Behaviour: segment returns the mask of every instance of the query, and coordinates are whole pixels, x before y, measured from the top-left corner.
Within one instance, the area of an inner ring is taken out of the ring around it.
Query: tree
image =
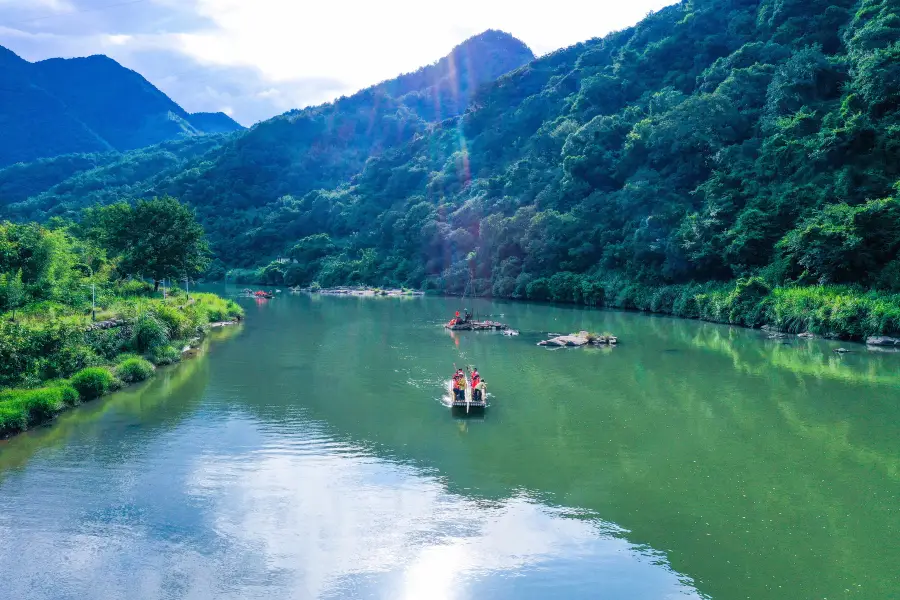
[[[123,203],[86,210],[86,223],[91,236],[112,253],[120,257],[119,270],[125,275],[150,276],[154,282],[154,288],[158,290],[160,282],[165,278],[179,279],[201,274],[209,264],[209,250],[203,229],[197,221],[194,212],[176,199],[167,196],[150,200],[140,200],[133,206]]]
[[[2,300],[6,310],[12,310],[13,314],[13,321],[16,317],[16,310],[22,306],[26,298],[25,288],[22,279],[22,271],[21,269],[13,276],[5,274],[0,274],[0,295],[2,295]]]

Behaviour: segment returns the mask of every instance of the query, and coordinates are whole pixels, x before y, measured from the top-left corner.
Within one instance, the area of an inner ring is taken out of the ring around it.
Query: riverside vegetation
[[[767,325],[850,338],[900,332],[900,17],[890,0],[687,0],[650,15],[636,26],[531,60],[509,38],[495,32],[481,39],[473,63],[514,68],[509,74],[482,78],[482,87],[466,86],[467,107],[425,112],[428,77],[399,78],[328,105],[290,113],[223,140],[204,154],[151,167],[160,151],[150,149],[129,154],[104,167],[83,170],[46,190],[27,188],[11,170],[0,174],[8,189],[28,190],[28,199],[6,208],[13,216],[40,218],[77,211],[86,198],[104,203],[150,191],[175,195],[195,207],[210,233],[214,255],[210,277],[231,276],[279,285],[401,285],[459,295],[470,284],[477,294],[644,310],[750,326]],[[69,159],[61,172],[79,168]]]
[[[80,225],[55,221],[49,225],[0,223],[0,436],[7,436],[53,418],[62,410],[152,376],[155,367],[180,361],[182,345],[201,335],[210,322],[241,319],[243,311],[235,303],[207,293],[186,293],[173,287],[164,299],[154,284],[136,278],[140,273],[157,279],[194,276],[205,268],[205,243],[189,209],[170,198],[139,203],[136,207],[117,205],[91,211]],[[165,213],[169,218],[146,219],[149,213]],[[95,297],[96,323],[92,318],[92,293]]]

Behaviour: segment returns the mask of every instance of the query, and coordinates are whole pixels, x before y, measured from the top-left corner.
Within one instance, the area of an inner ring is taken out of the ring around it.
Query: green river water
[[[200,357],[160,373],[155,379],[63,415],[52,425],[0,443],[0,580],[6,598],[282,598],[513,599],[548,598],[769,600],[900,598],[900,355],[868,352],[862,345],[843,357],[832,352],[837,342],[767,339],[757,331],[644,315],[522,303],[476,301],[469,307],[522,330],[518,337],[466,332],[453,335],[439,327],[458,306],[458,300],[280,296],[271,301],[241,300],[248,312],[245,325],[214,332]],[[491,404],[483,418],[455,419],[441,401],[453,363],[477,365],[489,385]],[[622,342],[616,349],[546,349],[535,346],[542,333],[582,330],[615,332]]]

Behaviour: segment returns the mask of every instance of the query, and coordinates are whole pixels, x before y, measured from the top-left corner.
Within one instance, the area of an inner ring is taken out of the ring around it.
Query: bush
[[[148,356],[153,363],[158,366],[169,365],[179,362],[181,359],[181,352],[173,346],[167,345],[156,349]]]
[[[28,426],[28,421],[26,412],[19,407],[15,407],[0,403],[0,433],[12,433],[25,430]]]
[[[141,353],[147,353],[162,345],[166,345],[169,341],[169,333],[166,327],[156,316],[149,312],[145,312],[138,316],[134,321],[132,328],[132,333],[131,344],[132,348]]]
[[[239,305],[232,301],[221,298],[213,294],[200,293],[194,295],[195,306],[200,313],[200,317],[205,322],[196,324],[201,325],[207,322],[217,322],[231,320],[237,320],[243,317],[243,310]]]
[[[120,364],[116,369],[116,376],[126,383],[134,383],[146,380],[152,376],[155,369],[153,365],[148,361],[142,358],[129,358]]]
[[[70,406],[74,406],[80,403],[80,397],[78,392],[68,380],[53,380],[45,383],[45,387],[50,388],[58,389],[60,393],[60,398],[63,404]]]
[[[526,289],[527,298],[530,300],[536,300],[541,301],[550,299],[550,292],[548,279],[543,278],[539,278],[533,280],[527,284]]]
[[[74,406],[80,403],[80,396],[77,390],[69,384],[58,387],[60,393],[62,402],[68,406]]]
[[[155,316],[165,327],[169,336],[173,339],[184,339],[190,336],[195,327],[185,312],[171,305],[161,303],[154,307],[153,312]]]
[[[7,390],[0,393],[0,432],[13,432],[25,430],[30,426],[47,421],[61,411],[64,405],[64,393],[62,388],[56,387],[25,390]]]
[[[104,368],[98,367],[92,367],[84,369],[76,374],[71,379],[71,384],[76,389],[83,400],[90,400],[101,396],[108,392],[113,386],[114,382],[114,378],[111,372]]]

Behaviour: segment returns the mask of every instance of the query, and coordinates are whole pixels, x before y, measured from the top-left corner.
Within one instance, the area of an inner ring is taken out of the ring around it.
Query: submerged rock
[[[866,339],[866,344],[871,346],[888,347],[900,347],[900,338],[897,338],[885,336],[871,336]]]
[[[575,347],[582,346],[588,344],[588,338],[572,335],[567,336],[560,336],[547,340],[538,343],[539,346]]]
[[[557,335],[538,343],[539,346],[572,347],[579,347],[587,345],[616,345],[619,339],[615,336],[601,335],[595,335],[585,331],[582,331],[576,334],[566,335]]]
[[[807,339],[812,339],[816,338],[816,335],[812,333],[808,332],[804,332],[797,335],[798,338]]]
[[[852,352],[852,351],[842,347],[839,348],[835,349],[834,348],[833,352],[841,354],[845,353],[849,353]]]

